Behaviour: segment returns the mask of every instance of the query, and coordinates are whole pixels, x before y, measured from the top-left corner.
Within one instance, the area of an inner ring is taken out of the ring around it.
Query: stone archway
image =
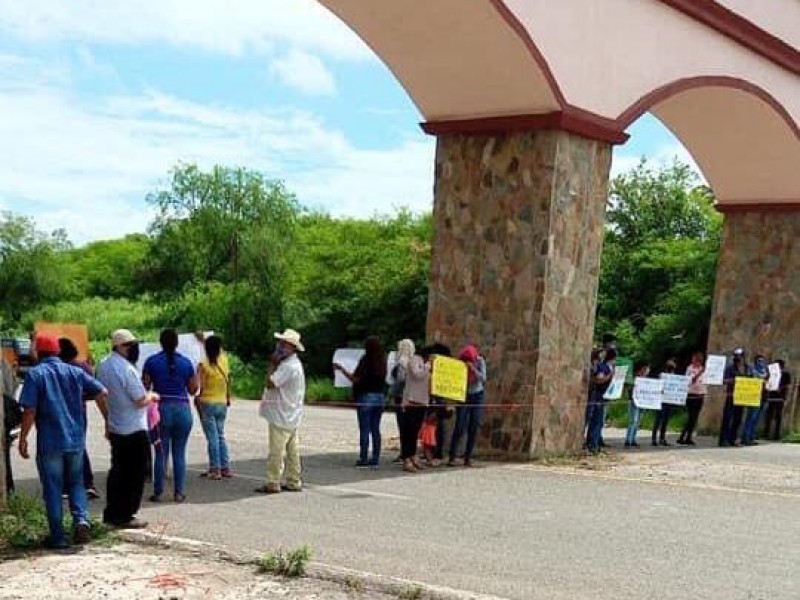
[[[773,205],[794,216],[783,220],[768,245],[780,244],[789,271],[800,269],[797,217],[800,207],[800,50],[800,34],[780,26],[789,14],[800,18],[800,7],[791,0],[776,0],[767,8],[756,0],[692,2],[681,0],[621,0],[552,2],[548,0],[440,0],[424,3],[413,0],[388,0],[378,5],[357,0],[320,0],[358,33],[393,71],[424,115],[424,130],[437,137],[434,216],[436,231],[428,321],[428,337],[455,346],[471,340],[483,346],[491,366],[490,399],[508,407],[490,412],[484,430],[488,454],[523,458],[578,449],[583,428],[586,359],[591,348],[612,145],[626,141],[625,128],[640,114],[651,109],[684,143],[700,165],[728,215],[725,233],[733,258],[727,259],[723,248],[723,268],[740,268],[768,246],[736,243],[758,235],[757,228],[774,218],[764,210]],[[756,303],[789,338],[797,339],[800,320],[786,321],[788,304],[798,291],[791,285],[779,289],[780,302],[760,296]],[[742,297],[744,288],[731,295],[723,277],[717,296],[712,342],[724,339],[733,322],[725,317]],[[756,281],[773,282],[776,273],[767,261],[755,261]],[[797,340],[788,353],[798,361]]]

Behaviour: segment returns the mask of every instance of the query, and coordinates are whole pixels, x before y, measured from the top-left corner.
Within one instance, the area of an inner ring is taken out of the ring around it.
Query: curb
[[[409,597],[410,592],[420,591],[412,597],[427,600],[508,600],[500,597],[470,592],[362,571],[312,561],[308,567],[306,578],[336,583],[345,586],[352,586],[354,581],[359,582],[365,591],[371,591],[400,598]],[[220,545],[183,538],[162,535],[145,531],[123,530],[118,532],[123,541],[157,547],[174,549],[198,556],[214,558],[240,565],[253,565],[260,556],[258,552],[238,552]]]

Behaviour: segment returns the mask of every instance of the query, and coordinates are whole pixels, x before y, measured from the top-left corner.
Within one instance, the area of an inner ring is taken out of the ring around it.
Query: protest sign
[[[634,364],[632,359],[627,357],[619,357],[619,355],[615,361],[615,368],[625,367],[627,370],[627,375],[624,383],[633,385],[634,381],[634,370],[633,368]]]
[[[769,379],[767,383],[767,391],[777,391],[780,385],[781,373],[780,365],[778,363],[774,363],[769,365]]]
[[[397,364],[397,351],[391,351],[387,356],[387,371],[385,383],[390,386],[393,382],[393,377],[392,375],[394,368]]]
[[[616,365],[614,375],[608,389],[602,397],[607,400],[617,400],[621,398],[628,371],[628,365]]]
[[[361,358],[365,353],[364,349],[359,349],[345,348],[343,349],[337,349],[334,354],[332,362],[341,366],[350,373],[354,372]],[[334,386],[338,388],[343,388],[352,387],[351,381],[338,370],[334,370]]]
[[[657,379],[637,377],[634,382],[633,399],[636,406],[641,409],[661,410],[662,398],[664,383],[663,379]]]
[[[34,323],[34,331],[38,333],[54,335],[59,338],[66,338],[72,341],[78,350],[78,360],[83,361],[88,360],[89,354],[89,343],[88,330],[86,326],[82,324],[68,323],[54,323],[39,321]]]
[[[719,355],[709,355],[706,361],[705,370],[702,379],[702,383],[709,385],[723,385],[724,379],[724,373],[726,365],[726,357]]]
[[[463,361],[451,358],[439,356],[435,356],[433,366],[431,389],[431,394],[446,399],[458,402],[465,402],[467,390],[467,381],[468,377],[466,364]]]
[[[140,373],[143,371],[144,364],[148,358],[158,353],[162,350],[160,344],[147,342],[143,342],[139,344],[139,357],[136,366]]]
[[[736,377],[735,382],[733,403],[737,406],[754,407],[759,407],[761,403],[762,390],[764,381],[758,378],[742,377]]]
[[[685,406],[688,394],[688,390],[690,383],[690,377],[684,375],[670,374],[665,373],[660,376],[664,383],[662,403],[680,406]]]

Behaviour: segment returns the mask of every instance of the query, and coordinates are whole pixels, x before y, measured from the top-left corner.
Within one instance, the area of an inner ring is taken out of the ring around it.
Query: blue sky
[[[165,184],[170,167],[180,161],[250,167],[285,182],[303,204],[339,215],[364,216],[389,213],[402,206],[419,212],[431,208],[433,140],[419,130],[420,116],[399,84],[357,37],[312,0],[241,0],[231,5],[222,0],[153,0],[102,2],[87,0],[25,2],[0,0],[0,209],[32,215],[42,228],[64,227],[76,243],[144,230],[152,215],[144,199],[147,193]],[[645,155],[657,163],[689,155],[655,119],[646,115],[631,128],[632,141],[616,150],[613,174],[625,171]]]

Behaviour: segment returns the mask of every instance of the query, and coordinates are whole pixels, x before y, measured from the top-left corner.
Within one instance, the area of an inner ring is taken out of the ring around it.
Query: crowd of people
[[[763,417],[762,438],[778,440],[781,434],[784,409],[789,398],[792,379],[783,360],[776,360],[782,373],[776,389],[768,390],[766,384],[770,376],[766,357],[758,354],[751,366],[747,361],[745,350],[738,347],[732,354],[724,374],[725,401],[719,432],[719,447],[757,445],[758,429]],[[592,453],[598,453],[606,445],[602,433],[607,417],[608,401],[606,394],[613,379],[618,355],[615,338],[608,336],[603,339],[603,347],[594,350],[591,359],[585,428],[586,434],[585,448]],[[685,409],[686,421],[675,443],[692,447],[698,422],[708,390],[704,379],[705,369],[705,354],[698,350],[692,354],[691,361],[682,372],[689,378]],[[652,446],[672,446],[667,437],[669,421],[682,407],[664,402],[655,414],[651,434]],[[761,400],[759,406],[745,407],[734,404],[737,377],[757,378],[763,380]],[[628,416],[624,447],[639,448],[637,437],[643,411],[630,395],[628,402]],[[633,364],[634,377],[650,377],[652,367],[646,360]],[[666,360],[661,374],[675,374],[679,372],[677,359]]]

